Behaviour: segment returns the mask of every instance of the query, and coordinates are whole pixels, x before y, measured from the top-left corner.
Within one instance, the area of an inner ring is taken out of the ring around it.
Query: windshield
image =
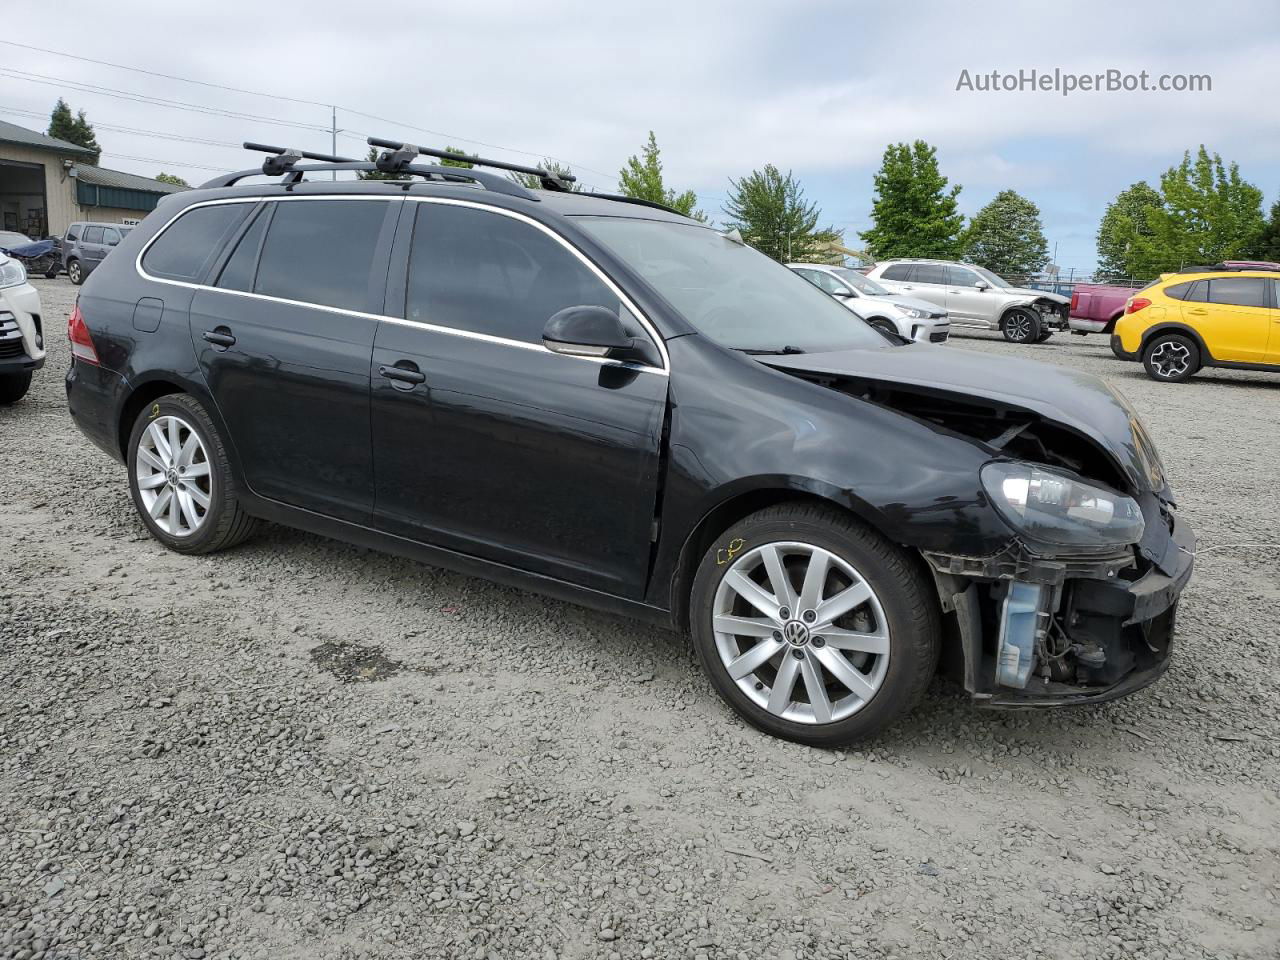
[[[1008,288],[1014,286],[990,271],[976,266],[971,268],[981,276],[989,285],[1000,288]]]
[[[872,296],[889,296],[889,291],[870,278],[856,270],[845,268],[836,268],[834,271],[840,278],[860,292]]]
[[[839,302],[803,278],[754,249],[706,227],[670,222],[615,218],[577,218],[577,222],[646,280],[701,333],[726,347],[759,353],[816,352],[858,347],[885,347],[888,342]]]

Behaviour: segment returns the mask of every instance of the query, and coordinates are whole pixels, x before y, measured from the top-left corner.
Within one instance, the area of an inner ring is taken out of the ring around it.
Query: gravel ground
[[[63,321],[76,291],[62,279],[40,282],[53,347],[26,401],[0,416],[0,958],[382,958],[1259,957],[1280,957],[1280,712],[1277,707],[1280,564],[1280,543],[1280,376],[1210,371],[1186,387],[1161,386],[1111,357],[1103,339],[1057,336],[1045,346],[1016,348],[989,337],[957,338],[952,348],[1027,355],[1097,373],[1121,387],[1147,420],[1201,547],[1198,571],[1182,603],[1178,652],[1169,674],[1153,688],[1106,707],[1033,714],[981,713],[940,680],[914,715],[866,749],[828,753],[772,740],[741,724],[715,698],[681,636],[274,526],[242,549],[194,559],[163,551],[134,516],[122,470],[78,435],[65,410]]]

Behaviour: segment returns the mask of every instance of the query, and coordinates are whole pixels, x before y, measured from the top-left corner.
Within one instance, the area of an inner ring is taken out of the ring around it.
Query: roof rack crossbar
[[[267,153],[272,155],[264,160],[261,171],[264,175],[277,176],[289,173],[300,160],[307,159],[332,163],[343,163],[356,162],[353,158],[349,158],[251,142],[244,142],[243,147],[247,150]]]
[[[576,182],[576,177],[570,174],[555,174],[538,167],[517,164],[422,147],[409,143],[370,136],[367,141],[371,146],[384,148],[392,152],[379,156],[380,170],[384,159],[388,165],[394,163],[407,164],[413,155],[423,155],[465,164],[469,167],[487,167],[521,173],[539,178],[544,188],[551,190],[566,191],[570,189],[569,184]]]
[[[440,180],[452,182],[474,182],[483,186],[489,191],[523,199],[538,200],[536,194],[513,182],[495,174],[453,167],[412,163],[394,171],[408,176],[415,175],[430,180]],[[300,182],[303,174],[313,172],[349,171],[368,172],[381,169],[375,162],[349,160],[301,165],[294,159],[285,170],[283,183],[289,187]],[[232,186],[241,180],[266,173],[265,168],[252,168],[216,177],[202,184],[200,190]]]

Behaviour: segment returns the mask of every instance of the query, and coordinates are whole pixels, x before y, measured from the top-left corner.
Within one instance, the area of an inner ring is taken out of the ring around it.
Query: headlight
[[[903,312],[907,317],[915,319],[923,318],[929,316],[927,312],[905,304],[895,303],[894,306]]]
[[[0,289],[24,284],[27,280],[27,274],[23,264],[15,259],[8,259],[0,263]]]
[[[1135,543],[1142,539],[1145,525],[1139,505],[1130,497],[1038,466],[1015,462],[991,462],[982,468],[981,480],[996,509],[1011,526],[1036,542],[1079,547],[1105,547]]]

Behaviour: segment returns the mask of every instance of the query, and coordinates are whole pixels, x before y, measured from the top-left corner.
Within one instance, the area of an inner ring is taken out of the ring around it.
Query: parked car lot
[[[1280,549],[1280,516],[1273,471],[1280,453],[1280,385],[1266,373],[1209,369],[1181,390],[1148,380],[1139,364],[1117,362],[1101,338],[1058,338],[1035,349],[1036,358],[1101,375],[1128,395],[1154,434],[1184,513],[1201,539],[1196,574],[1184,597],[1173,667],[1157,685],[1116,704],[1048,714],[975,713],[963,694],[936,681],[918,711],[865,749],[825,753],[766,738],[733,718],[697,672],[685,641],[671,633],[279,527],[216,559],[168,553],[148,536],[127,495],[122,469],[84,443],[67,415],[62,380],[69,347],[59,332],[26,400],[1,412],[0,668],[9,680],[0,709],[0,956],[18,956],[38,940],[64,955],[230,957],[877,957],[886,956],[1269,957],[1274,953],[1280,861],[1280,712],[1275,695]],[[64,279],[39,281],[49,331],[62,331],[77,289]],[[1027,349],[985,334],[946,348],[1020,357]]]

